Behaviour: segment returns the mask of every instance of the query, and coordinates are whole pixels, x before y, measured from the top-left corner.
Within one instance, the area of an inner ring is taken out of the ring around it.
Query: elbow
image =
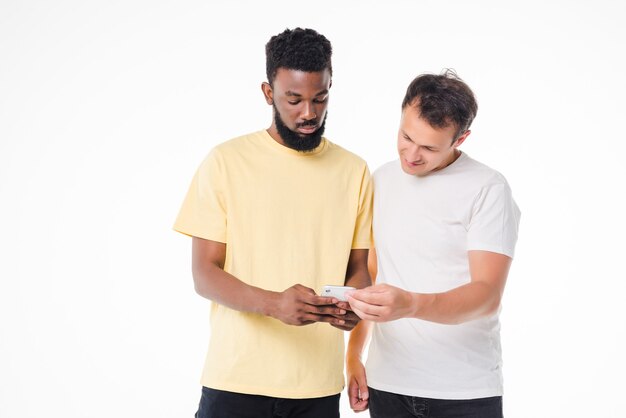
[[[483,314],[484,317],[489,317],[494,315],[498,313],[500,308],[501,302],[501,298],[499,295],[495,298],[486,305],[485,310]]]
[[[493,300],[488,301],[481,306],[474,310],[463,315],[456,316],[452,317],[447,320],[441,322],[450,325],[459,325],[470,321],[477,320],[490,317],[495,315],[499,312],[501,299],[499,296]]]
[[[194,289],[196,293],[197,294],[204,297],[204,291],[203,287],[199,284],[197,280],[194,280]]]
[[[208,289],[206,285],[205,281],[201,275],[194,271],[193,273],[194,289],[197,294],[205,298],[209,298],[208,293]]]
[[[503,294],[502,289],[492,285],[488,285],[485,289],[486,291],[484,298],[477,313],[479,318],[491,317],[495,315],[499,312],[501,303],[502,295]]]

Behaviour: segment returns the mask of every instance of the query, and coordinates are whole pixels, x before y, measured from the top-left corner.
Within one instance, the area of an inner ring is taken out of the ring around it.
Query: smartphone
[[[329,297],[333,297],[341,301],[347,301],[345,294],[346,291],[351,290],[356,290],[356,288],[348,286],[343,286],[325,285],[322,290],[320,296]]]

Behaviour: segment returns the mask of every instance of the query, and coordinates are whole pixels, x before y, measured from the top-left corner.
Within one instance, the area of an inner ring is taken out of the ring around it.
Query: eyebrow
[[[302,95],[298,93],[292,91],[288,91],[284,94],[287,96],[298,97],[302,97]],[[328,94],[329,90],[328,89],[324,89],[316,94],[315,97],[317,97],[323,95]]]

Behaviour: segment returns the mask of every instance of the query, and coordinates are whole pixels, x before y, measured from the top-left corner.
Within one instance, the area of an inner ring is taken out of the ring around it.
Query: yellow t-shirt
[[[224,269],[245,283],[273,291],[282,291],[298,282],[319,292],[324,284],[343,285],[350,249],[369,249],[371,241],[372,189],[368,167],[362,159],[325,139],[313,152],[301,153],[279,144],[264,130],[233,139],[215,147],[201,165],[196,173],[174,226],[181,233],[227,244]],[[343,332],[327,324],[318,323],[305,326],[290,326],[270,317],[233,310],[216,303],[211,304],[211,337],[201,382],[203,386],[226,391],[286,398],[310,398],[338,394],[343,389]]]

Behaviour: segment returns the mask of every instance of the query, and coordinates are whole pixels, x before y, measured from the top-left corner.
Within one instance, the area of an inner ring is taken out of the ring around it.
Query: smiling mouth
[[[317,125],[312,126],[308,125],[309,126],[302,126],[297,128],[297,130],[299,133],[307,135],[310,134],[315,133],[313,132],[317,131],[318,127]]]
[[[413,167],[422,165],[425,163],[423,162],[411,162],[407,160],[404,161],[408,164],[408,165]]]

